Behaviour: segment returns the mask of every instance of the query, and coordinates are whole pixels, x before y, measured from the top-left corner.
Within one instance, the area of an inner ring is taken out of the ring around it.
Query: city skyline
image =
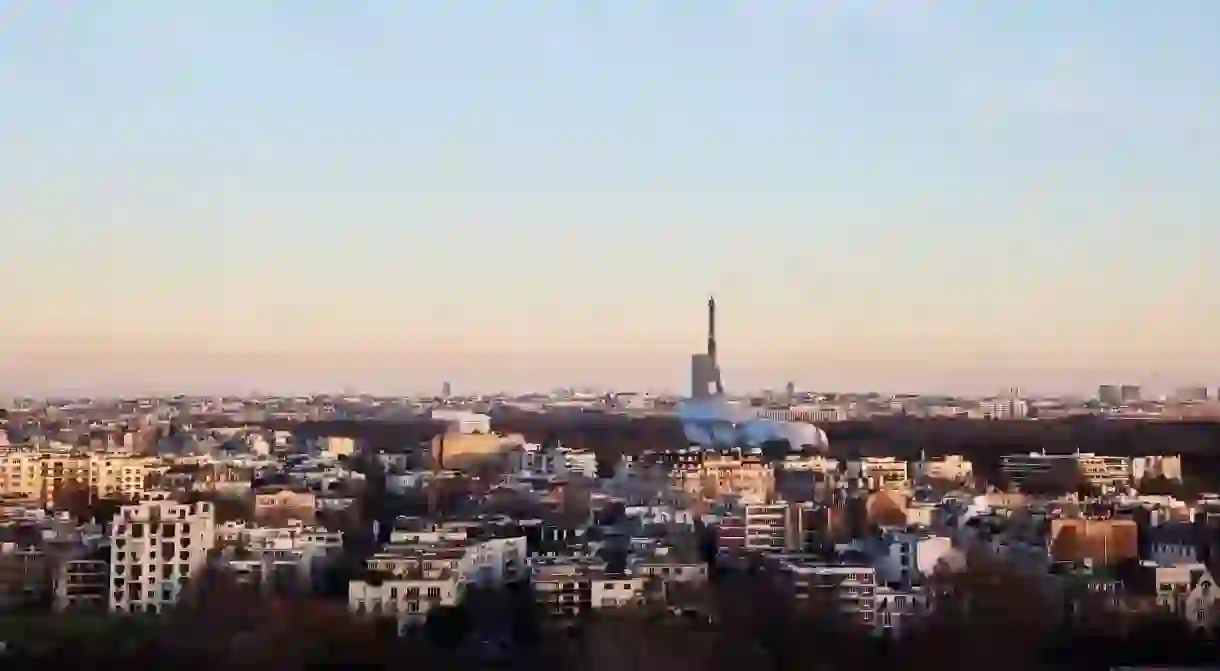
[[[1137,383],[1151,389],[1220,384],[1220,274],[1209,256],[1220,241],[1213,176],[1220,167],[1220,48],[1210,34],[1220,8],[1187,0],[1170,4],[1065,2],[1039,8],[923,2],[624,3],[579,6],[369,2],[339,13],[322,6],[233,1],[194,6],[148,2],[13,3],[0,18],[0,180],[0,215],[9,252],[0,268],[0,388],[7,393],[370,389],[398,393],[435,388],[525,390],[570,385],[686,389],[690,354],[702,346],[702,301],[712,292],[720,305],[719,357],[729,393],[796,382],[815,389],[992,393],[1007,387],[1092,394],[1100,383]]]

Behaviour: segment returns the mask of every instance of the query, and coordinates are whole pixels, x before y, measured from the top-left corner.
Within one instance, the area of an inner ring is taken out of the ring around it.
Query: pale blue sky
[[[0,267],[0,389],[318,389],[347,387],[386,391],[433,389],[448,377],[458,390],[584,383],[684,388],[689,354],[702,346],[703,300],[713,291],[721,302],[723,363],[730,388],[781,386],[789,378],[808,388],[985,391],[1004,386],[1085,390],[1107,381],[1220,384],[1220,4],[1209,0],[988,1],[878,0],[330,1],[0,0],[0,216],[7,253]]]

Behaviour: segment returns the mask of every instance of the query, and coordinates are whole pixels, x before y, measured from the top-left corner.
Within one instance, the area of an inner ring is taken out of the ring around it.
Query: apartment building
[[[516,472],[565,477],[574,477],[597,478],[597,456],[591,451],[567,448],[561,445],[548,449],[533,443],[524,443],[513,448],[509,453],[509,464]]]
[[[47,589],[49,565],[47,555],[34,539],[10,537],[10,540],[0,540],[0,610],[34,606],[44,603]]]
[[[155,460],[146,458],[93,456],[90,460],[91,489],[98,498],[118,498],[137,499],[146,490],[148,477],[155,468]]]
[[[250,526],[240,522],[230,522],[218,527],[218,544],[223,547],[223,558],[239,582],[257,586],[265,592],[281,594],[301,594],[314,590],[319,575],[343,550],[343,532],[308,525],[292,519],[285,527]]]
[[[801,472],[812,472],[824,476],[834,475],[838,472],[840,465],[838,460],[819,454],[788,454],[782,460],[775,463],[776,467],[784,471]]]
[[[55,612],[81,611],[92,612],[105,612],[108,608],[108,596],[111,571],[109,562],[103,557],[73,559],[63,562],[57,570],[55,580],[54,606]],[[103,550],[107,555],[109,550]]]
[[[927,592],[923,589],[896,589],[881,584],[875,591],[875,633],[901,637],[914,621],[927,611]]]
[[[17,496],[40,499],[43,493],[43,462],[42,455],[31,447],[27,449],[6,449],[0,456],[0,495]]]
[[[963,482],[971,478],[973,474],[973,463],[960,455],[946,455],[940,458],[922,459],[913,464],[914,476],[918,479],[930,479],[954,482]]]
[[[159,612],[177,602],[185,585],[205,567],[216,540],[215,513],[209,501],[189,505],[163,500],[122,506],[111,524],[111,567],[113,588],[109,596],[110,611],[120,613]]]
[[[1149,456],[1134,457],[1131,461],[1132,471],[1132,478],[1136,483],[1146,478],[1153,478],[1158,477],[1173,481],[1181,482],[1183,475],[1181,457],[1177,455],[1157,455]]]
[[[1029,403],[1023,399],[1011,397],[1009,398],[995,398],[981,401],[977,409],[977,413],[973,412],[969,414],[980,419],[1005,420],[1024,419],[1029,416]]]
[[[589,609],[614,608],[642,603],[645,597],[646,577],[608,572],[604,561],[594,556],[549,556],[531,558],[530,564],[532,585],[536,600],[545,613],[558,617],[573,617]]]
[[[717,528],[717,549],[719,553],[732,555],[755,552],[782,552],[787,546],[788,503],[775,503],[773,504],[746,504],[733,514],[724,516]]]
[[[422,623],[431,609],[438,606],[456,606],[463,597],[460,585],[449,570],[439,570],[434,574],[427,576],[411,573],[389,576],[377,576],[362,580],[354,580],[349,583],[349,609],[356,615],[391,618],[395,620],[400,634],[412,625]]]
[[[294,547],[305,545],[331,550],[342,549],[343,535],[342,531],[332,531],[322,527],[308,525],[298,520],[289,520],[284,527],[271,527],[248,524],[240,521],[231,521],[217,526],[217,539],[220,544],[242,545],[250,548],[273,547]]]
[[[670,547],[658,546],[644,552],[630,554],[627,561],[627,571],[629,575],[642,577],[646,580],[657,579],[668,583],[701,584],[708,580],[708,567],[706,563],[696,558],[685,555]]]
[[[1220,591],[1206,566],[1202,564],[1182,564],[1170,567],[1154,567],[1157,603],[1162,608],[1176,614],[1185,619],[1190,626],[1201,629],[1214,629],[1220,618]]]
[[[322,453],[327,457],[336,459],[342,456],[350,456],[356,452],[357,448],[355,439],[347,437],[332,437],[325,438],[322,449]]]
[[[879,582],[898,589],[906,589],[923,584],[951,554],[955,552],[951,537],[924,533],[892,532],[883,535],[879,542],[880,551],[874,561]]]
[[[848,478],[859,480],[864,487],[871,490],[880,489],[907,489],[910,485],[907,462],[893,457],[865,457],[857,460],[851,460],[847,462],[846,474]]]
[[[756,411],[756,416],[765,419],[786,422],[807,422],[817,424],[821,423],[845,421],[851,418],[850,412],[847,407],[826,405],[798,405],[787,408],[761,408]]]
[[[872,566],[831,563],[801,555],[778,555],[772,557],[764,567],[775,576],[780,587],[793,599],[798,601],[815,602],[818,606],[832,608],[854,623],[867,628],[876,627],[877,591],[876,570]]]
[[[314,492],[303,489],[273,487],[257,491],[255,495],[254,515],[256,519],[261,521],[282,519],[286,520],[293,519],[302,521],[306,523],[312,523],[315,519],[318,503],[318,497]]]
[[[671,474],[675,481],[675,485],[694,499],[713,500],[723,497],[734,497],[745,503],[765,503],[774,499],[775,485],[775,474],[772,466],[757,456],[715,455],[708,454],[696,468],[682,467]]]
[[[467,587],[473,585],[496,586],[528,578],[526,537],[520,536],[473,540],[468,538],[438,540],[430,542],[400,542],[388,544],[366,561],[370,576],[349,583],[349,608],[353,613],[396,618],[400,631],[424,619],[431,608],[438,605],[456,605],[464,600]]]
[[[67,488],[74,487],[87,490],[93,498],[137,498],[146,486],[147,477],[155,463],[154,459],[112,455],[101,453],[90,454],[40,451],[21,451],[0,454],[0,495],[22,495],[37,498],[49,506],[55,506],[57,497]]]
[[[1087,483],[1103,489],[1126,487],[1131,484],[1132,472],[1131,459],[1126,457],[1108,456],[1077,452],[1070,454],[1056,454],[1036,453],[1002,456],[1000,470],[1010,482],[1017,485],[1035,478],[1069,478],[1077,474]]]

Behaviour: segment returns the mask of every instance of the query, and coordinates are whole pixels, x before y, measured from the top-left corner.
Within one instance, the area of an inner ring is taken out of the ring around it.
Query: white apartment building
[[[331,531],[323,527],[306,525],[297,520],[289,520],[286,527],[266,527],[235,521],[227,522],[216,527],[217,538],[220,543],[239,545],[249,548],[278,548],[287,549],[301,547],[314,547],[327,550],[341,550],[343,542],[343,531]]]
[[[353,580],[349,585],[349,608],[353,613],[395,617],[400,631],[410,625],[422,621],[434,605],[458,605],[464,598],[469,585],[496,586],[524,579],[528,574],[526,562],[527,550],[525,536],[476,540],[451,540],[447,537],[439,540],[425,537],[423,542],[390,543],[366,561],[366,567],[376,575],[366,580]]]
[[[646,578],[642,576],[607,573],[605,562],[594,556],[550,556],[532,558],[530,562],[532,583],[536,601],[545,611],[554,616],[574,616],[587,609],[614,608],[638,604],[644,601]]]
[[[708,580],[708,566],[705,562],[691,558],[684,559],[679,553],[668,547],[660,546],[649,549],[651,551],[629,554],[627,562],[627,574],[648,579],[659,579],[666,582],[678,583],[701,584]]]
[[[1050,454],[1033,452],[1029,454],[1002,456],[1000,469],[1009,481],[1018,485],[1029,478],[1057,474],[1065,474],[1075,471],[1087,482],[1095,486],[1103,488],[1126,487],[1130,485],[1132,476],[1131,458],[1114,456],[1100,456],[1092,453]]]
[[[431,410],[430,415],[432,419],[447,422],[454,426],[459,433],[468,434],[491,434],[491,419],[489,415],[462,410],[443,409],[438,408]]]
[[[1029,405],[1024,399],[1016,398],[998,398],[986,400],[980,403],[977,413],[971,413],[981,419],[1007,420],[1012,419],[1026,419],[1029,414]]]
[[[525,443],[514,448],[510,453],[510,465],[516,472],[563,477],[597,478],[597,459],[595,454],[585,450],[567,448],[560,445],[548,450],[535,443]]]
[[[1157,602],[1161,607],[1182,617],[1192,628],[1211,629],[1220,617],[1220,590],[1204,564],[1182,564],[1170,567],[1158,567],[1154,569],[1157,588]]]
[[[908,466],[907,462],[893,457],[866,457],[856,460],[847,461],[846,475],[848,478],[861,480],[867,489],[905,489],[909,487]]]
[[[179,504],[172,501],[150,501],[138,504],[122,506],[111,524],[111,569],[113,585],[109,596],[110,610],[119,613],[157,612],[177,602],[185,585],[203,569],[216,542],[214,511],[211,503]]]
[[[459,584],[447,573],[433,577],[395,576],[375,581],[360,580],[349,583],[349,610],[358,615],[395,618],[400,635],[411,625],[421,623],[431,608],[438,606],[454,606],[459,603],[463,595]]]
[[[820,423],[845,421],[850,419],[850,412],[848,408],[840,406],[814,405],[799,405],[786,408],[761,408],[756,411],[756,415],[761,418],[777,421],[790,422],[802,421],[816,424]]]
[[[925,459],[915,462],[913,470],[916,478],[932,479],[956,482],[963,482],[971,478],[973,474],[973,463],[960,455],[946,455],[939,458]]]
[[[895,637],[900,637],[909,626],[927,610],[927,592],[920,588],[904,590],[881,585],[877,587],[875,594],[875,633],[888,633]]]
[[[885,534],[881,541],[882,553],[874,559],[878,582],[902,589],[921,585],[932,575],[941,562],[957,551],[953,547],[952,537],[920,533],[894,532]]]
[[[828,475],[839,472],[840,464],[837,459],[818,454],[803,455],[797,454],[784,455],[783,460],[775,463],[777,468],[786,471],[805,471]]]
[[[343,532],[291,522],[287,527],[260,527],[231,522],[221,526],[218,532],[218,540],[225,546],[225,561],[241,583],[256,585],[268,592],[280,590],[301,594],[306,593],[314,587],[316,576],[342,552]]]

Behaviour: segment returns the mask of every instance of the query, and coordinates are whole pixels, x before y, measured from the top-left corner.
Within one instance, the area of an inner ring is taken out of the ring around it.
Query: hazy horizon
[[[402,394],[454,385],[455,391],[538,390],[570,385],[687,390],[690,354],[702,348],[706,296],[718,297],[722,367],[729,392],[782,387],[983,394],[1014,386],[1045,393],[1093,393],[1101,383],[1137,383],[1162,393],[1180,385],[1220,386],[1220,223],[1220,40],[1220,5],[1200,0],[974,4],[927,0],[513,2],[314,2],[101,0],[89,3],[0,2],[0,213],[7,253],[0,265],[0,390],[13,394],[370,390]]]

